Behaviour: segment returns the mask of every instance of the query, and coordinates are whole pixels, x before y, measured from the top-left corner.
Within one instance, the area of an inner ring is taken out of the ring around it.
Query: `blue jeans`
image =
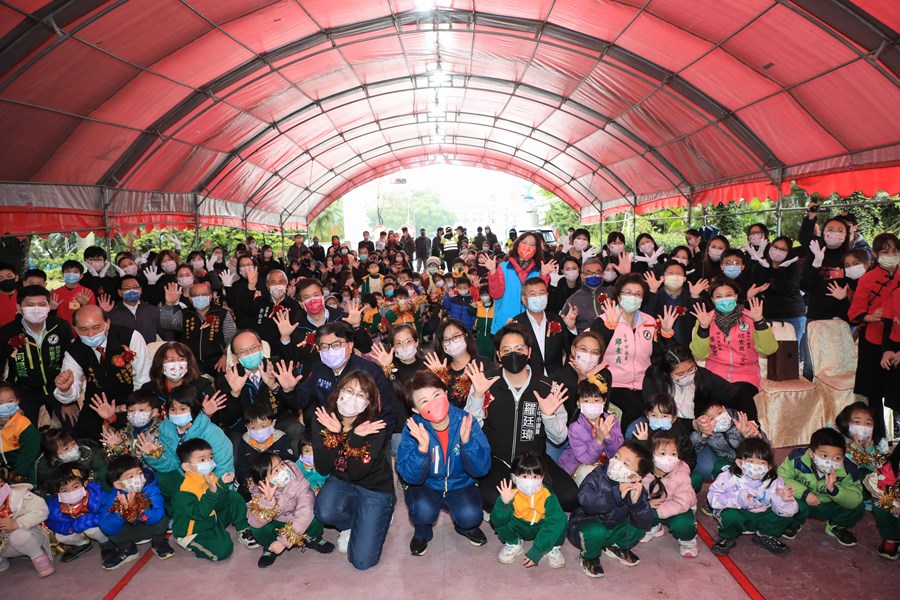
[[[479,527],[483,520],[481,496],[476,483],[463,488],[449,491],[445,494],[426,485],[408,486],[404,492],[410,520],[416,529],[413,537],[429,541],[433,538],[433,527],[442,509],[448,510],[458,533],[465,535],[470,533]]]
[[[324,524],[334,527],[341,531],[352,530],[347,551],[349,560],[357,569],[364,570],[374,566],[379,562],[386,535],[392,518],[396,497],[393,492],[377,492],[346,482],[333,475],[327,479],[316,498],[314,510],[316,518]]]
[[[703,478],[703,480],[711,480],[718,476],[718,473],[713,474],[713,466],[718,457],[712,449],[708,446],[704,446],[697,454],[697,463],[694,472],[699,473]]]
[[[558,460],[561,455],[569,445],[568,440],[564,441],[562,445],[557,445],[547,440],[546,445],[546,452],[547,456],[551,458],[554,462],[558,462]]]

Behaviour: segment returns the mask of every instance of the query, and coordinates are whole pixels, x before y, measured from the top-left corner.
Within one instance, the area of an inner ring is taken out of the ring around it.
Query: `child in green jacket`
[[[862,519],[864,512],[862,486],[856,465],[845,458],[846,447],[844,437],[838,432],[829,428],[822,428],[812,434],[809,448],[793,450],[778,469],[778,474],[788,486],[793,488],[799,509],[783,536],[790,540],[796,536],[806,519],[810,517],[826,521],[826,532],[844,546],[854,546],[858,542],[849,529]]]
[[[16,479],[7,483],[25,483],[34,484],[36,480],[35,463],[41,452],[40,443],[40,435],[37,429],[19,408],[19,399],[18,394],[14,386],[6,382],[0,381],[0,465],[8,468]]]
[[[479,356],[489,357],[493,355],[494,351],[494,338],[491,332],[494,311],[493,300],[487,290],[487,285],[481,289],[480,299],[475,306],[469,308],[469,313],[475,316],[475,323],[473,328],[476,336],[477,351]]]
[[[172,530],[180,546],[193,552],[197,557],[215,561],[223,560],[229,557],[233,550],[233,542],[226,528],[234,524],[240,542],[249,548],[259,547],[250,531],[246,513],[246,505],[243,499],[231,486],[234,480],[234,473],[225,473],[220,480],[213,472],[216,466],[210,444],[201,438],[192,438],[177,448],[177,455],[185,474],[182,484],[173,499],[172,510],[173,523]]]

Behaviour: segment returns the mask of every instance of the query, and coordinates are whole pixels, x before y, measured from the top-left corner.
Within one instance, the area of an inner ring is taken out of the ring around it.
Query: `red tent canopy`
[[[349,189],[402,168],[440,162],[502,170],[530,179],[562,197],[588,221],[635,205],[642,210],[687,201],[701,203],[753,197],[777,197],[791,179],[818,191],[900,192],[900,3],[869,0],[478,0],[115,0],[8,0],[0,5],[0,163],[2,230],[15,232],[162,225],[238,224],[253,227],[300,227]]]

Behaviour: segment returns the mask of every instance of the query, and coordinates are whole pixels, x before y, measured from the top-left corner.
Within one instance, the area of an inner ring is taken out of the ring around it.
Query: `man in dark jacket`
[[[477,229],[477,232],[473,239],[474,244],[476,249],[480,251],[486,239],[485,235],[483,233],[483,229],[480,225]]]
[[[443,227],[438,227],[436,231],[436,235],[431,242],[431,256],[436,257],[443,263],[444,258],[443,255],[443,241],[444,231]]]
[[[431,250],[432,240],[426,236],[426,230],[422,227],[419,237],[415,239],[416,262],[416,270],[421,273],[425,267],[425,262],[431,255]]]
[[[404,226],[401,229],[402,234],[399,240],[402,249],[406,254],[408,259],[411,261],[415,251],[415,242],[409,233],[408,228]]]

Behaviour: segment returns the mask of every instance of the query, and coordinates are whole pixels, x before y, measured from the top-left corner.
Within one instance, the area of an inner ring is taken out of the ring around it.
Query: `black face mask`
[[[528,363],[528,358],[526,354],[518,352],[513,352],[501,357],[501,363],[504,369],[515,374],[520,373]]]
[[[11,279],[6,279],[0,282],[0,291],[7,293],[9,293],[15,290],[17,283],[14,278],[9,278]]]

